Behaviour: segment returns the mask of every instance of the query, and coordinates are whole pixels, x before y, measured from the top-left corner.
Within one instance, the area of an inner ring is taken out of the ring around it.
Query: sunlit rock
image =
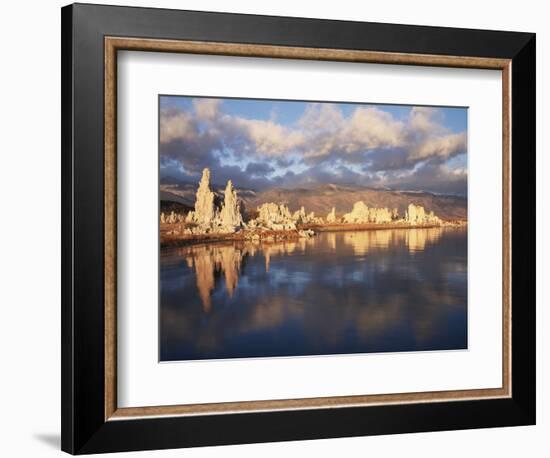
[[[396,209],[395,207],[392,211],[392,220],[395,220],[399,219],[399,215],[397,207]]]
[[[433,211],[427,214],[423,206],[417,205],[411,203],[408,207],[405,217],[406,222],[412,225],[432,224],[441,225],[441,219],[435,215]]]
[[[296,223],[300,224],[304,223],[307,217],[306,214],[304,206],[301,206],[300,210],[298,210],[292,215],[293,219]]]
[[[442,221],[440,218],[435,215],[433,211],[430,211],[430,212],[427,217],[428,219],[428,223],[441,225]]]
[[[411,203],[408,206],[405,220],[411,224],[419,224],[424,223],[425,211],[423,207]]]
[[[370,221],[379,224],[388,223],[392,221],[392,215],[389,209],[387,208],[372,208],[370,212]]]
[[[224,193],[224,201],[223,206],[219,214],[219,227],[222,232],[234,232],[243,225],[243,221],[237,198],[237,194],[233,187],[231,179],[229,180]]]
[[[312,211],[307,215],[305,223],[308,224],[320,224],[324,223],[323,218],[319,217],[316,217],[314,212]]]
[[[332,212],[329,212],[326,218],[327,223],[332,223],[336,222],[336,218],[335,207],[333,207],[331,211]]]
[[[347,223],[353,223],[357,224],[372,223],[379,224],[390,223],[392,220],[392,212],[387,208],[369,208],[362,200],[355,203],[351,212],[344,215],[343,220]]]
[[[160,217],[160,222],[163,224],[173,224],[180,223],[184,222],[185,218],[180,214],[176,213],[172,211],[168,214],[163,213],[165,212],[161,212]]]
[[[293,213],[292,218],[296,224],[323,224],[323,219],[319,217],[316,217],[314,212],[306,213],[304,206],[303,205],[300,209]]]
[[[192,234],[223,233],[232,233],[244,226],[236,191],[233,187],[231,180],[228,181],[224,194],[224,201],[220,212],[215,204],[215,196],[210,187],[210,169],[204,168],[196,195],[195,210],[189,212],[185,220],[186,223],[194,224],[194,227],[187,229]]]
[[[210,227],[217,216],[217,210],[214,204],[214,194],[210,189],[210,172],[208,168],[204,168],[196,195],[195,210],[189,213],[186,219],[186,222],[192,222],[197,224],[200,226]]]
[[[285,230],[296,230],[296,224],[288,208],[284,204],[268,203],[264,203],[257,209],[258,213],[258,216],[253,224],[256,226],[262,226],[272,230],[280,231]]]
[[[370,212],[369,207],[362,201],[355,202],[355,203],[351,212],[344,214],[343,218],[344,222],[349,223],[369,223]]]

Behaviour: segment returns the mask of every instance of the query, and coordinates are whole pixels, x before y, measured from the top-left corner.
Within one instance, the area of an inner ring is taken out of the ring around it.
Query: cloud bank
[[[195,180],[205,166],[210,168],[216,182],[221,183],[230,178],[240,187],[263,189],[275,186],[294,187],[325,183],[348,184],[418,190],[466,195],[467,185],[466,157],[467,143],[466,130],[455,131],[445,125],[444,109],[424,107],[409,107],[399,116],[382,106],[368,105],[343,105],[328,103],[300,103],[292,102],[294,118],[278,121],[276,116],[260,116],[260,110],[240,109],[225,110],[228,101],[221,99],[169,97],[161,101],[160,130],[161,175],[164,179]],[[271,101],[253,101],[260,108],[265,108]],[[187,99],[185,104],[177,104],[182,99]]]

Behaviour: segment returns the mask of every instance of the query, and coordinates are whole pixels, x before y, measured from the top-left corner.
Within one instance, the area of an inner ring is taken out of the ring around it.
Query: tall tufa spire
[[[208,168],[204,168],[196,195],[195,211],[189,213],[188,220],[189,220],[198,224],[207,226],[211,225],[216,216],[216,209],[214,203],[214,194],[210,189],[210,172]]]
[[[232,181],[228,180],[224,193],[224,202],[219,217],[221,226],[226,229],[233,231],[237,228],[243,226],[243,220],[240,211],[236,192],[232,185]]]

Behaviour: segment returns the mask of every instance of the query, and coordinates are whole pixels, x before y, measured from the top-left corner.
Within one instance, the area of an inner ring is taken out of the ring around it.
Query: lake
[[[313,355],[467,349],[467,228],[449,228],[397,229],[320,233],[312,238],[280,243],[231,242],[203,244],[162,250],[160,260],[160,361]]]

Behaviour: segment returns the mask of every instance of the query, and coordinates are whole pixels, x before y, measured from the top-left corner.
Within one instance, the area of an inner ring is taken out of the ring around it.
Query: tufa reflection
[[[260,255],[264,257],[265,265],[265,272],[269,273],[272,258],[284,256],[303,255],[310,249],[324,253],[329,253],[348,248],[357,256],[361,256],[377,251],[397,248],[401,247],[405,248],[412,254],[425,250],[428,245],[437,243],[445,229],[440,227],[435,228],[392,230],[356,231],[339,233],[333,232],[323,233],[314,238],[291,241],[266,243],[250,242],[241,242],[219,243],[196,245],[175,249],[171,254],[184,259],[188,267],[194,270],[196,278],[196,284],[205,312],[209,312],[212,307],[211,294],[215,290],[217,277],[224,276],[227,293],[231,298],[238,285],[240,272],[243,261],[246,257]],[[337,242],[343,242],[343,246],[339,246]]]

